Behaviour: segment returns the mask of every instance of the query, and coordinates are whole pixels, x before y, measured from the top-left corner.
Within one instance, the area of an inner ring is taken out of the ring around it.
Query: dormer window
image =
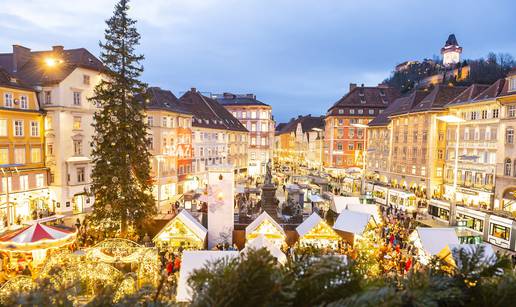
[[[516,91],[516,77],[514,77],[510,79],[509,86],[509,91]]]
[[[381,89],[379,93],[381,97],[382,95],[382,97],[385,96],[385,92],[382,90]]]
[[[365,98],[361,98],[360,102],[362,103],[360,104],[365,104],[366,102]]]
[[[364,92],[359,92],[359,96],[362,97],[364,97]]]
[[[344,110],[342,109],[338,109],[338,113],[340,114],[344,114]]]

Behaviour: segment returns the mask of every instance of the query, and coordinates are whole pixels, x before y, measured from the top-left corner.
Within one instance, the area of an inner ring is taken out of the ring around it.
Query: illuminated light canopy
[[[454,115],[446,115],[442,116],[438,116],[437,119],[444,122],[449,123],[461,123],[465,121],[465,120],[461,118]]]
[[[58,248],[72,243],[76,240],[77,231],[70,231],[56,227],[48,226],[37,223],[30,226],[6,234],[0,238],[0,250],[14,252],[31,252],[39,249]]]

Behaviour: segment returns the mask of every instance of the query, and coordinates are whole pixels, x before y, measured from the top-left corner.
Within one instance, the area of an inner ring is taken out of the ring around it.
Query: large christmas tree
[[[95,88],[95,95],[92,99],[99,108],[94,117],[95,134],[93,138],[93,148],[92,152],[94,167],[92,174],[93,183],[92,188],[95,195],[94,210],[92,216],[93,222],[106,226],[111,225],[120,230],[121,235],[125,236],[130,225],[137,229],[156,211],[152,194],[148,146],[147,127],[143,120],[144,106],[135,99],[136,96],[145,97],[146,84],[138,80],[144,68],[139,62],[144,59],[143,55],[136,54],[135,48],[139,43],[140,36],[135,26],[136,21],[128,17],[128,0],[120,0],[115,8],[114,15],[106,21],[105,42],[100,42],[101,58],[106,68],[104,80]]]

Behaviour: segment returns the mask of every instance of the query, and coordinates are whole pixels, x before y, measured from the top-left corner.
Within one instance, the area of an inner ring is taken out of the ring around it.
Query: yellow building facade
[[[0,76],[0,175],[2,179],[0,187],[0,231],[6,227],[22,223],[26,221],[40,218],[54,212],[55,208],[49,208],[48,200],[49,196],[47,185],[47,170],[44,164],[44,115],[40,110],[36,94],[32,89],[22,84],[17,80],[2,72]]]

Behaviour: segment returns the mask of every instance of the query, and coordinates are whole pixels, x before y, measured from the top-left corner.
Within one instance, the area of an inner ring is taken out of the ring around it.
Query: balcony
[[[459,146],[461,148],[479,148],[496,149],[497,147],[497,142],[489,142],[469,141],[460,141]],[[456,146],[456,142],[448,142],[447,145],[448,148],[454,147]]]

